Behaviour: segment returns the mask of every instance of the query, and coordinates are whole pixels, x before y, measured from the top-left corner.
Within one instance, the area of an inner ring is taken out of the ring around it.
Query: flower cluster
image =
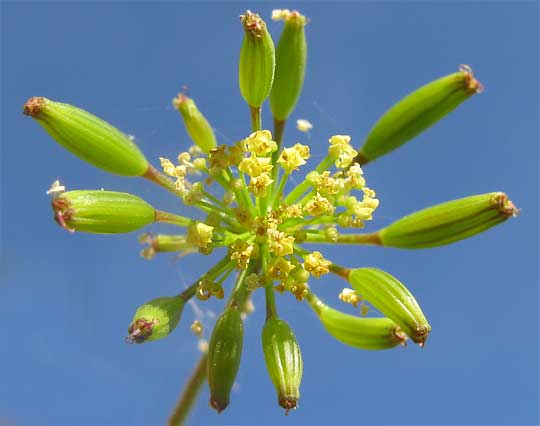
[[[139,306],[128,329],[128,342],[141,343],[165,338],[178,326],[184,305],[190,300],[228,299],[208,342],[201,340],[203,371],[207,373],[211,406],[220,412],[227,407],[242,354],[244,314],[250,311],[250,294],[261,289],[266,295],[266,322],[262,333],[266,367],[276,389],[279,404],[287,410],[296,408],[303,369],[300,349],[291,327],[279,317],[274,293],[289,293],[300,302],[307,302],[330,335],[341,342],[361,349],[378,350],[404,345],[408,338],[423,347],[432,328],[415,298],[394,276],[374,268],[346,268],[325,257],[322,251],[307,249],[314,244],[362,244],[412,249],[440,246],[478,234],[516,214],[517,210],[505,194],[498,192],[475,195],[430,207],[403,218],[378,231],[367,233],[358,232],[373,216],[380,202],[374,190],[367,186],[363,166],[388,153],[424,131],[482,88],[469,67],[463,66],[457,72],[428,83],[390,108],[372,128],[361,147],[355,150],[348,135],[330,136],[325,156],[314,164],[308,145],[300,142],[283,144],[284,129],[302,90],[307,54],[305,27],[309,20],[297,11],[275,10],[271,18],[284,22],[285,27],[276,49],[261,16],[248,11],[240,19],[246,35],[240,53],[239,86],[250,112],[252,133],[230,145],[220,144],[205,116],[184,92],[172,101],[180,113],[193,145],[175,159],[159,158],[162,171],[154,168],[130,138],[113,126],[82,109],[43,98],[32,98],[25,104],[24,113],[36,119],[57,142],[87,162],[118,175],[143,177],[169,191],[186,205],[204,212],[204,219],[197,220],[156,209],[135,195],[111,191],[68,191],[57,181],[49,191],[56,221],[66,230],[106,234],[132,232],[157,221],[177,226],[177,233],[140,236],[143,258],[150,259],[161,252],[181,254],[223,252],[222,259],[177,296],[159,297]],[[327,306],[308,284],[330,273],[336,274],[348,282],[337,298],[360,309],[363,315],[349,315]],[[273,118],[273,131],[263,129],[260,109],[268,97]],[[366,317],[366,302],[382,313],[381,317]],[[298,119],[298,128],[304,132],[311,130],[310,122]],[[201,338],[203,325],[195,321],[190,329]],[[295,174],[301,183],[293,186],[289,177]],[[231,285],[227,284],[229,277],[236,277]]]

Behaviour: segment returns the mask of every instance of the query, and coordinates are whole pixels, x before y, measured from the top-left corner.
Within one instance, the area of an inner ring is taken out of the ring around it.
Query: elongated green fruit
[[[359,152],[357,160],[361,165],[372,161],[394,150],[434,124],[452,111],[464,101],[473,95],[482,91],[483,87],[474,77],[471,68],[462,64],[459,71],[436,80],[414,91],[389,109],[376,123],[371,130]]]
[[[399,325],[402,330],[415,342],[423,346],[431,330],[431,327],[414,297],[404,285],[391,275],[381,270],[374,268],[359,268],[351,270],[348,276],[349,282],[356,292],[362,296],[385,315]]]
[[[193,100],[182,93],[181,93],[173,100],[173,104],[181,114],[187,131],[194,144],[198,146],[204,153],[209,153],[212,148],[217,147],[216,138],[213,130],[209,123],[202,113],[199,110]]]
[[[262,343],[266,364],[267,370],[276,390],[279,405],[287,411],[296,408],[300,394],[299,390],[303,371],[303,365],[300,348],[293,332],[289,325],[284,321],[275,317],[271,317],[265,323],[262,334]]]
[[[358,317],[346,314],[332,308],[325,304],[314,295],[311,292],[307,297],[308,302],[329,334],[342,343],[361,349],[370,350],[380,350],[389,349],[401,344],[405,346],[406,340],[406,336],[397,324],[388,318],[372,318]]]
[[[137,230],[155,221],[156,215],[155,209],[139,197],[128,193],[94,190],[77,190],[63,193],[52,200],[52,206],[55,213],[55,219],[59,225],[70,231],[78,231],[91,233],[108,234],[125,233]]]
[[[378,232],[379,237],[383,246],[411,249],[434,247],[452,243],[478,234],[500,223],[517,214],[518,210],[505,194],[501,192],[493,192],[455,200],[427,208],[404,217]]]
[[[215,326],[209,343],[208,358],[208,368],[207,373],[210,390],[210,404],[219,414],[229,405],[230,393],[236,377],[240,364],[243,342],[243,326],[240,310],[234,307],[228,307],[218,320]]]
[[[178,295],[173,297],[162,297],[154,299],[144,304],[137,309],[128,330],[128,335],[125,340],[130,343],[142,343],[161,339],[169,335],[178,325],[185,302],[183,298]]]
[[[275,119],[281,121],[286,120],[293,111],[302,90],[305,74],[307,54],[307,47],[304,27],[307,23],[307,19],[297,11],[290,12],[287,10],[278,15],[274,10],[273,19],[282,19],[286,22],[277,46],[276,53],[276,63],[275,76],[270,95],[270,108]]]
[[[149,163],[136,145],[122,132],[108,123],[86,111],[71,105],[52,101],[42,97],[33,97],[28,100],[24,107],[23,112],[37,120],[55,141],[81,159],[99,168],[112,173],[125,176],[143,176],[149,167]]]
[[[259,15],[248,11],[240,17],[245,33],[240,53],[239,68],[239,83],[241,94],[251,108],[259,108],[268,96],[271,88],[274,77],[275,63],[275,51],[273,42],[264,22]]]

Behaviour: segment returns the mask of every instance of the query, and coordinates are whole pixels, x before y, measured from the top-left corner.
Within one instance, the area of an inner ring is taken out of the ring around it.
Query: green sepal
[[[228,307],[223,314],[219,317],[213,330],[209,344],[207,373],[210,392],[210,404],[219,414],[229,405],[230,397],[230,393],[236,377],[240,365],[243,343],[243,325],[240,310],[234,307]]]
[[[275,76],[270,95],[270,107],[273,115],[276,120],[281,121],[286,120],[292,112],[299,98],[303,86],[306,66],[307,54],[307,46],[305,34],[305,30],[306,18],[294,10],[285,21],[285,25],[277,46],[276,53],[276,61]]]
[[[125,340],[130,343],[142,343],[161,339],[169,335],[175,329],[179,322],[185,302],[183,298],[179,296],[163,297],[154,299],[144,304],[137,309],[128,330],[128,335]]]
[[[397,324],[388,318],[373,318],[359,317],[343,313],[326,305],[319,299],[312,294],[308,295],[308,302],[329,334],[339,341],[350,346],[366,350],[382,350],[394,348],[398,345],[405,345],[406,340],[406,336]]]
[[[56,102],[42,97],[33,97],[24,105],[24,113],[36,119],[55,141],[81,159],[95,166],[111,173],[126,176],[143,176],[149,167],[149,163],[143,154],[127,135],[103,120],[84,110],[68,104]]]
[[[448,114],[468,98],[482,90],[482,86],[474,77],[469,67],[461,66],[460,71],[438,79],[421,87],[408,95],[393,106],[377,121],[369,133],[361,149],[357,158],[360,164],[368,163],[394,150],[427,129]]]
[[[239,66],[239,85],[242,96],[251,108],[259,108],[268,96],[271,88],[274,77],[275,65],[275,51],[273,41],[264,21],[256,14],[247,11],[241,17],[241,21],[245,29],[245,33],[240,53]]]
[[[379,238],[383,246],[410,249],[416,249],[440,246],[474,236],[516,215],[518,211],[514,205],[508,198],[506,194],[499,192],[494,192],[466,197],[430,207],[411,214],[400,219],[378,232]]]
[[[293,332],[289,325],[284,321],[275,317],[270,317],[265,323],[262,334],[262,345],[266,363],[267,371],[276,390],[279,405],[287,410],[294,409],[300,396],[299,390],[303,371],[303,365],[300,348]]]
[[[423,346],[431,330],[431,327],[414,297],[406,287],[393,276],[381,270],[374,268],[359,268],[351,270],[348,276],[348,280],[354,290],[385,315],[399,325],[402,330],[406,334],[415,342]]]
[[[177,98],[174,99],[173,104],[181,114],[187,131],[194,144],[200,148],[205,153],[209,153],[212,148],[216,147],[217,144],[214,132],[211,126],[205,117],[197,107],[193,99],[190,98],[183,94],[179,94]]]
[[[63,193],[52,200],[52,206],[55,213],[54,217],[58,224],[67,230],[103,234],[128,233],[139,229],[154,222],[156,213],[153,207],[137,196],[127,193],[96,190],[77,190]]]

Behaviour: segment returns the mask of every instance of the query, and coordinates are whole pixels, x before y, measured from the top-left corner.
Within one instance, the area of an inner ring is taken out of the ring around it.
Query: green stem
[[[262,127],[261,114],[261,107],[254,107],[250,106],[251,123],[253,132],[260,131]]]
[[[278,120],[274,118],[274,127],[273,138],[277,145],[277,149],[273,152],[272,157],[272,164],[274,164],[274,167],[272,171],[272,178],[275,182],[273,187],[276,188],[279,168],[277,164],[277,160],[281,152],[284,131],[286,123],[286,119],[284,120]]]
[[[284,172],[279,183],[279,185],[276,192],[274,196],[273,207],[274,209],[278,206],[284,190],[285,185],[289,175],[289,173],[285,172]]]
[[[328,241],[324,232],[316,231],[311,232],[307,231],[307,234],[304,243],[317,243],[340,244],[360,244],[382,246],[382,243],[380,238],[378,232],[369,233],[365,234],[338,234],[338,238],[337,241]]]
[[[155,209],[155,222],[158,222],[174,224],[179,226],[186,227],[191,224],[192,220],[186,217],[162,211]]]
[[[267,281],[265,284],[266,308],[266,318],[267,320],[273,317],[278,317],[277,310],[275,299],[274,287],[268,273],[268,260],[269,256],[267,244],[261,244],[259,248],[262,255],[261,258],[262,265],[263,275]]]
[[[205,352],[199,359],[192,374],[186,383],[180,396],[168,420],[168,426],[183,426],[193,406],[205,380],[206,376],[208,355]]]
[[[210,193],[204,190],[203,192],[204,196],[217,205],[223,209],[226,210],[230,211],[229,207],[222,201]]]

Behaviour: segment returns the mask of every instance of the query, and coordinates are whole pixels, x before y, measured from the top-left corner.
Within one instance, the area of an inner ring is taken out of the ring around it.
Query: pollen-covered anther
[[[358,152],[351,147],[350,143],[351,137],[347,135],[333,135],[329,140],[330,146],[328,151],[330,156],[335,159],[335,166],[339,168],[345,168],[349,167],[356,156],[357,156]]]
[[[309,132],[313,127],[312,123],[307,120],[303,119],[298,119],[296,122],[297,128],[299,131],[304,132]]]
[[[359,164],[355,163],[347,170],[346,175],[345,184],[348,188],[353,189],[362,189],[365,187],[366,181],[363,175],[363,171]]]
[[[297,203],[286,207],[284,211],[283,212],[283,217],[286,218],[303,218],[303,207],[301,204]]]
[[[304,260],[303,266],[306,271],[310,272],[312,276],[318,278],[323,275],[329,273],[329,267],[331,264],[331,262],[325,259],[320,252],[316,251],[306,256]]]
[[[188,228],[187,233],[187,242],[191,244],[200,248],[207,248],[212,242],[213,233],[214,227],[209,226],[202,222],[196,222],[191,224]]]
[[[291,262],[282,257],[278,257],[273,259],[272,260],[269,267],[269,275],[273,278],[277,279],[281,279],[286,278],[289,274],[295,267]]]
[[[223,299],[224,295],[224,290],[221,284],[212,281],[207,279],[202,279],[198,284],[197,289],[195,295],[198,299],[204,301],[208,299],[213,296],[219,299]]]
[[[238,166],[238,170],[245,173],[251,177],[256,177],[264,173],[266,173],[272,170],[273,166],[271,163],[271,158],[263,157],[258,157],[253,154],[251,156],[243,159]]]
[[[264,197],[267,192],[267,188],[275,181],[271,177],[269,173],[265,172],[257,176],[250,179],[249,187],[249,191],[253,193],[257,197]]]
[[[277,143],[272,140],[272,135],[270,131],[266,130],[257,131],[249,135],[249,137],[245,139],[243,145],[246,152],[250,152],[258,156],[262,156],[267,155],[277,150]]]
[[[358,294],[352,289],[348,288],[343,288],[343,289],[339,295],[339,299],[344,302],[353,305],[355,308],[361,300],[362,300]]]
[[[336,195],[343,191],[344,187],[344,183],[343,179],[331,177],[329,171],[324,171],[323,173],[319,173],[315,171],[309,174],[309,181],[315,188],[319,193],[326,195]]]
[[[199,320],[193,320],[195,321],[191,324],[190,329],[196,336],[201,337],[202,337],[203,331],[204,330],[203,326]]]
[[[209,153],[209,160],[210,168],[221,170],[225,169],[229,164],[229,160],[228,156],[226,152],[227,146],[225,145],[221,145],[211,149]]]
[[[333,204],[325,197],[324,197],[317,192],[315,196],[314,196],[305,204],[303,208],[304,212],[308,214],[313,216],[317,216],[329,214],[333,213],[335,208]]]
[[[231,260],[236,260],[238,269],[247,269],[248,264],[251,257],[253,253],[254,245],[241,240],[237,240],[231,247],[231,257],[230,255]]]
[[[297,170],[301,165],[307,164],[305,160],[309,159],[310,155],[309,146],[300,144],[296,144],[292,147],[288,148],[284,148],[279,157],[277,161],[285,171],[285,172],[290,173],[294,170]]]
[[[267,230],[267,234],[269,238],[269,248],[271,252],[277,256],[282,256],[292,254],[294,250],[293,247],[295,239],[293,236],[288,235],[283,232],[271,228]]]

